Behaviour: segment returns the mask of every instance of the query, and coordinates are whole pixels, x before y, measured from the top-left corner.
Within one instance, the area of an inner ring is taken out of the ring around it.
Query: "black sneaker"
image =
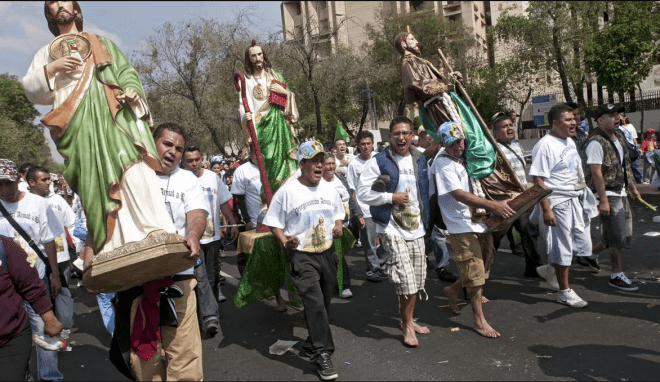
[[[613,279],[611,277],[609,281],[609,286],[622,290],[627,291],[637,291],[638,287],[633,285],[631,281],[624,275],[620,276],[618,276]]]
[[[598,273],[601,269],[601,267],[599,265],[598,260],[591,259],[590,257],[583,257],[584,260],[593,273]]]
[[[331,359],[331,355],[328,353],[322,353],[316,360],[314,363],[317,369],[319,376],[324,380],[330,380],[338,378],[338,375],[332,363]]]
[[[456,282],[458,278],[455,274],[454,274],[449,270],[445,268],[436,268],[435,272],[439,280],[452,283]]]

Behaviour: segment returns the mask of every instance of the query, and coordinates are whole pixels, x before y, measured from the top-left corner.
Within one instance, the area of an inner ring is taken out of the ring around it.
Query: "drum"
[[[178,234],[161,231],[150,235],[142,241],[128,243],[107,253],[99,253],[93,257],[91,266],[84,271],[82,283],[85,287],[98,292],[113,292],[125,290],[142,284],[178,273],[196,265],[196,260],[190,258],[190,251]]]

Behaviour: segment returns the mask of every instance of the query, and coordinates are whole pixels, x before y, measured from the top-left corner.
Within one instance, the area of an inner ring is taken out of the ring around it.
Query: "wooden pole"
[[[520,188],[521,192],[525,190],[523,185],[513,169],[510,163],[505,156],[496,142],[489,128],[474,105],[468,93],[459,81],[455,81],[455,86],[459,91],[462,98],[467,101],[469,107],[470,107],[477,118],[486,137],[496,151],[496,154],[502,158],[502,163],[505,170],[511,174],[514,182]],[[453,71],[442,51],[438,49],[441,60],[444,66],[448,69],[450,73]]]
[[[272,195],[271,189],[268,180],[260,148],[258,142],[253,120],[248,120],[248,129],[252,142],[252,148],[255,152],[259,168],[260,176],[266,199],[267,206],[270,206]],[[236,90],[242,93],[241,94],[245,113],[251,113],[247,100],[245,86],[245,79],[242,72],[237,72],[234,77],[234,82]]]

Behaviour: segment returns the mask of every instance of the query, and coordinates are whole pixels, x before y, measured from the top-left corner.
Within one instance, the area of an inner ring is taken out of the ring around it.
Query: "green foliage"
[[[466,83],[467,90],[475,106],[487,123],[491,116],[497,112],[505,109],[504,99],[503,95],[507,93],[505,88],[510,84],[506,72],[505,66],[497,64],[493,67],[484,66],[477,71],[477,79]]]
[[[58,169],[61,167],[53,163],[49,146],[44,135],[42,125],[34,125],[33,120],[40,115],[34,106],[27,98],[23,88],[17,77],[9,74],[0,74],[0,156],[15,161],[18,165],[28,161],[54,169]]]
[[[605,2],[592,1],[587,2],[535,1],[531,2],[526,15],[510,15],[506,14],[499,19],[497,25],[493,28],[493,32],[499,44],[509,44],[512,48],[512,56],[518,55],[525,61],[531,64],[527,69],[539,71],[545,68],[554,70],[560,77],[563,92],[567,101],[573,101],[573,95],[577,95],[579,102],[584,103],[582,99],[582,90],[587,82],[592,82],[591,74],[584,64],[584,43],[597,31],[598,23],[597,15],[601,14]]]
[[[654,13],[653,2],[645,1],[618,1],[612,3],[610,23],[585,43],[585,63],[597,76],[601,84],[605,85],[610,92],[623,92],[631,90],[648,75],[652,68],[659,58],[659,49],[657,43],[660,32],[660,19],[657,11]]]

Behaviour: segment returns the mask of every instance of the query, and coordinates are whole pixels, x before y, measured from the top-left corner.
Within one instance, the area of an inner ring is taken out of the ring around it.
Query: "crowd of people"
[[[342,138],[325,145],[314,139],[298,142],[291,124],[298,119],[295,97],[254,39],[245,52],[245,76],[236,74],[241,91],[239,114],[247,142],[236,161],[214,156],[207,160],[179,123],[165,122],[155,128],[137,72],[110,40],[84,32],[80,7],[76,2],[46,2],[43,9],[54,41],[38,51],[22,83],[32,102],[54,106],[42,120],[67,160],[63,176],[39,165],[0,160],[0,304],[5,309],[0,319],[0,381],[25,379],[33,343],[37,344],[36,363],[39,380],[64,380],[57,353],[65,349],[74,324],[74,303],[70,289],[75,275],[84,285],[99,254],[109,256],[161,233],[175,236],[187,246],[188,269],[128,289],[107,293],[87,288],[97,299],[102,323],[112,338],[108,360],[131,380],[203,380],[202,339],[217,335],[220,324],[219,304],[228,299],[223,295],[222,259],[240,236],[267,231],[286,252],[289,275],[302,302],[308,335],[302,346],[323,381],[339,377],[331,359],[335,349],[330,323],[331,302],[341,270],[340,298],[352,298],[351,274],[363,275],[367,282],[380,283],[386,276],[397,296],[403,345],[419,347],[418,337],[431,331],[414,320],[417,301],[426,299],[427,268],[448,285],[443,289],[452,312],[458,315],[461,292],[471,305],[475,332],[488,339],[502,336],[487,320],[482,305],[488,301],[483,292],[502,239],[507,236],[513,252],[524,254],[523,277],[542,278],[557,294],[557,302],[578,309],[588,305],[569,285],[569,271],[573,261],[601,272],[599,256],[606,249],[610,256],[609,287],[632,292],[640,288],[625,275],[623,250],[629,248],[633,230],[629,196],[640,198],[636,184],[646,181],[659,188],[660,151],[656,147],[653,130],[647,130],[639,148],[636,134],[620,106],[602,104],[592,113],[598,128],[588,129],[577,104],[553,105],[548,114],[549,132],[535,144],[529,164],[515,137],[515,112],[496,113],[489,123],[495,141],[490,144],[472,112],[454,90],[463,86],[461,73],[437,69],[420,55],[416,39],[409,31],[396,36],[395,47],[402,56],[402,79],[405,103],[417,103],[424,130],[402,115],[391,120],[387,142],[375,142],[372,133],[360,130],[352,147]],[[516,212],[508,202],[509,191],[524,191],[537,184],[553,191],[530,210]],[[350,231],[359,241],[365,268],[351,270],[345,256],[336,253],[334,242]],[[491,232],[485,223],[489,215],[512,220],[506,230]],[[238,272],[243,275],[252,254],[236,251]],[[277,301],[277,312],[289,309],[280,291],[270,291]],[[600,243],[592,243],[591,225],[599,225]],[[451,269],[447,240],[451,246],[456,274]],[[515,246],[514,230],[520,235],[520,244]],[[643,174],[639,174],[638,161],[643,160]]]
[[[221,157],[204,160],[198,147],[188,143],[182,126],[168,122],[155,128],[154,136],[163,171],[157,173],[163,198],[177,230],[193,253],[200,255],[196,266],[173,276],[167,294],[171,294],[176,327],[160,322],[160,341],[154,346],[132,346],[123,352],[129,354],[126,375],[139,380],[159,378],[201,380],[201,339],[215,336],[219,327],[218,303],[226,300],[221,291],[220,261],[241,231],[251,230],[257,221],[269,227],[277,241],[288,250],[291,276],[302,300],[309,335],[304,347],[323,380],[337,377],[331,358],[334,349],[328,316],[337,278],[337,258],[332,243],[347,227],[360,240],[365,269],[350,269],[344,257],[342,263],[343,281],[340,298],[352,298],[350,273],[363,272],[367,281],[379,283],[386,275],[398,297],[404,345],[418,347],[418,335],[429,334],[429,329],[412,320],[417,299],[424,299],[427,266],[435,270],[439,279],[452,283],[444,290],[454,314],[459,312],[457,301],[463,291],[473,307],[474,331],[486,337],[497,338],[501,334],[488,324],[481,305],[489,300],[482,294],[499,243],[507,231],[489,232],[484,224],[471,219],[472,208],[483,208],[504,218],[516,213],[505,201],[492,201],[472,194],[465,168],[465,135],[454,121],[443,124],[439,130],[440,144],[428,140],[423,130],[416,133],[411,120],[399,116],[390,123],[389,146],[377,154],[373,149],[373,135],[365,130],[356,136],[355,156],[348,153],[346,142],[340,139],[328,146],[336,149],[337,156],[316,140],[301,142],[297,151],[299,169],[275,194],[269,208],[263,212],[259,172],[254,153],[244,149],[246,158],[235,168],[223,169]],[[569,286],[569,269],[574,260],[596,272],[601,270],[597,256],[608,247],[612,271],[609,286],[630,292],[638,289],[624,274],[622,251],[629,245],[633,229],[627,192],[638,197],[623,132],[618,107],[603,104],[594,112],[598,125],[578,149],[574,141],[581,115],[575,107],[560,103],[549,110],[550,131],[535,145],[529,167],[514,134],[513,118],[507,113],[496,113],[491,122],[494,136],[525,186],[529,178],[553,190],[552,194],[514,222],[525,261],[524,276],[545,278],[550,288],[558,291],[558,302],[578,309],[588,305]],[[2,331],[0,362],[9,379],[23,379],[29,357],[32,337],[37,344],[37,369],[41,380],[63,380],[56,355],[67,339],[73,323],[72,274],[81,277],[87,221],[79,199],[63,178],[41,166],[2,159],[0,163],[0,202],[9,215],[0,217],[2,241],[0,276],[2,305],[14,308]],[[97,294],[102,321],[114,341],[127,336],[143,345],[146,337],[137,337],[128,325],[142,314],[135,291]],[[598,215],[602,242],[592,244],[590,227]],[[457,276],[450,270],[447,237],[451,245]],[[170,366],[163,368],[159,358],[148,357],[152,353],[165,355]],[[8,221],[11,216],[27,233],[26,238]],[[278,310],[287,310],[286,302],[277,294]],[[240,270],[249,254],[243,254],[236,260]]]

